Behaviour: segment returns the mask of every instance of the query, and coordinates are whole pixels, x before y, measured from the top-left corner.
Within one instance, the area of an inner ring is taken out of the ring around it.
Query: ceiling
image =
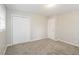
[[[79,4],[57,4],[54,6],[50,8],[45,6],[47,5],[43,4],[8,4],[6,5],[7,9],[15,10],[22,11],[23,11],[31,13],[41,14],[46,16],[57,15],[69,12],[74,11],[78,11],[79,9]]]

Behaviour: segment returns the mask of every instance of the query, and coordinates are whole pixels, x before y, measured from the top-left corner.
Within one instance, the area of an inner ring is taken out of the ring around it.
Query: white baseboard
[[[53,37],[48,37],[48,38],[53,40],[56,41],[58,41]]]
[[[54,40],[55,41],[59,41],[64,42],[68,44],[73,45],[79,47],[79,45],[75,43],[69,42],[64,40],[51,38],[47,37],[50,39]],[[36,38],[34,39],[33,39],[29,41],[27,41],[27,42],[38,41],[36,40],[46,39],[44,38]],[[9,44],[6,46],[10,46],[15,45],[17,44]],[[22,42],[25,43],[26,43],[26,42]],[[5,50],[6,50],[6,49],[5,48]]]
[[[12,44],[7,44],[7,47],[10,46],[14,45]]]
[[[71,45],[79,47],[79,44],[74,43],[67,41],[60,39],[59,38],[55,39],[49,38],[56,41],[58,41],[63,42]]]
[[[21,42],[23,43],[35,41],[43,39],[45,39],[45,37],[43,38],[36,38],[25,42]],[[9,46],[16,45],[16,44],[7,44],[7,46]],[[17,44],[21,44],[22,43],[17,43]]]
[[[71,45],[79,47],[79,45],[75,43],[70,42],[63,40],[57,40],[63,42],[64,42]]]

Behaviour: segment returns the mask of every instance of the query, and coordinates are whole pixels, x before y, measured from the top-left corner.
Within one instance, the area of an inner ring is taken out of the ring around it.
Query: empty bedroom
[[[79,55],[79,4],[0,4],[0,55]]]

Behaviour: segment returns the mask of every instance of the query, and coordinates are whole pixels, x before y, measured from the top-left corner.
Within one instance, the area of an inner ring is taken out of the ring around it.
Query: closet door
[[[29,41],[31,38],[31,25],[30,27],[31,24],[30,19],[25,17],[11,17],[13,18],[12,23],[13,23],[12,26],[12,32],[13,36],[12,34],[13,38],[12,36],[13,40],[12,38],[13,44],[23,43]]]

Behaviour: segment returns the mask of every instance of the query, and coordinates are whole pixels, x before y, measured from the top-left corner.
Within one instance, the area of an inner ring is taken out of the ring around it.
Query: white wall
[[[5,29],[1,29],[1,22],[0,24],[0,54],[4,54],[6,50],[6,30]],[[6,9],[4,5],[0,5],[0,22],[2,19],[5,23],[6,22]],[[5,25],[6,25],[7,24],[5,24]]]
[[[79,12],[73,12],[69,13],[61,15],[58,16],[56,22],[56,39],[60,39],[58,40],[63,41],[73,45],[79,46]]]
[[[55,25],[56,17],[50,17],[48,20],[48,38],[53,39],[54,41],[55,37]]]
[[[46,17],[38,15],[33,15],[32,18],[32,39],[34,40],[43,39],[41,38],[46,38],[47,36],[47,21],[48,21]]]
[[[31,40],[36,40],[44,38],[48,37],[47,36],[47,17],[46,17],[42,15],[35,14],[29,13],[18,11],[7,10],[7,39],[8,45],[11,44],[12,40],[10,39],[12,38],[11,33],[11,19],[12,21],[11,17],[14,16],[18,16],[27,17],[31,18],[31,27],[32,25],[31,30]]]

